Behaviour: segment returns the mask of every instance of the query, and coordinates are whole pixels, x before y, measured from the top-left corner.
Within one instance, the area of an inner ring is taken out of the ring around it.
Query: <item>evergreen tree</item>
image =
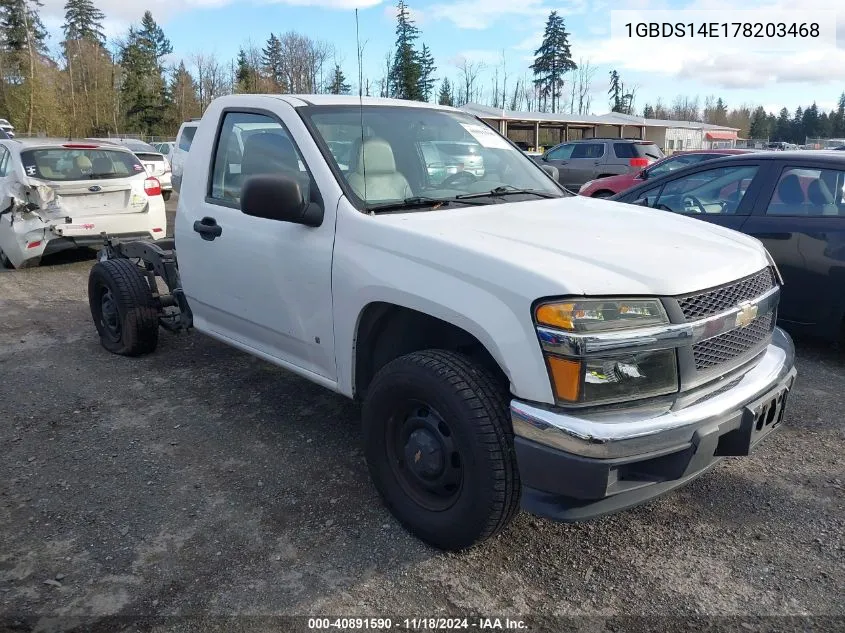
[[[331,79],[327,88],[327,93],[338,95],[350,93],[351,87],[346,81],[346,79],[339,64],[335,63],[334,70],[333,68]]]
[[[419,57],[413,44],[419,38],[419,31],[411,17],[407,6],[403,0],[399,0],[397,6],[396,48],[393,66],[391,70],[391,86],[394,97],[412,100],[421,100],[423,96],[420,86],[421,72]]]
[[[610,72],[610,87],[608,93],[611,99],[611,112],[621,112],[623,104],[623,93],[618,72],[615,69]]]
[[[806,109],[800,119],[800,127],[801,133],[799,137],[795,142],[802,144],[806,142],[806,137],[818,137],[822,136],[820,128],[820,119],[817,104],[814,102],[811,106]]]
[[[451,84],[448,78],[444,78],[441,84],[438,99],[439,105],[454,106],[454,98]]]
[[[171,97],[172,121],[175,127],[179,125],[184,121],[202,114],[197,94],[197,86],[195,80],[185,66],[184,61],[180,61],[179,65],[174,72],[169,91]]]
[[[780,142],[786,142],[791,138],[792,132],[792,126],[789,112],[786,108],[782,108],[778,116],[772,137],[772,140]]]
[[[749,130],[749,138],[754,139],[764,139],[770,136],[768,117],[763,107],[759,106],[754,111],[751,118]]]
[[[538,87],[545,103],[551,96],[551,111],[556,113],[562,92],[566,73],[578,67],[572,60],[569,39],[569,34],[566,30],[563,18],[558,15],[556,11],[552,11],[548,17],[541,46],[535,51],[535,61],[530,67],[534,74],[534,85]]]
[[[92,0],[68,0],[65,6],[65,21],[63,25],[63,30],[66,41],[86,40],[104,46],[106,39],[101,22],[105,19],[105,14],[95,6]]]
[[[172,51],[172,47],[161,29],[155,22],[150,12],[146,10],[139,28],[131,26],[120,52],[120,62],[123,72],[122,82],[120,88],[123,102],[126,106],[126,121],[128,131],[152,134],[160,131],[165,117],[165,107],[168,101],[167,86],[163,78],[162,58]]]
[[[790,126],[790,130],[788,142],[795,143],[801,138],[800,142],[804,143],[803,120],[803,109],[799,106],[796,110]]]
[[[728,113],[726,105],[720,96],[720,98],[718,98],[714,108],[713,115],[713,123],[717,125],[725,125],[727,122],[727,117]]]
[[[241,47],[237,56],[235,77],[236,81],[236,91],[240,93],[254,93],[258,92],[259,80],[258,69],[253,66],[250,61],[245,50]]]
[[[837,110],[830,115],[831,136],[838,138],[845,137],[845,92],[843,92],[839,98]]]
[[[418,59],[420,69],[419,92],[422,96],[422,100],[428,102],[431,98],[433,94],[436,81],[434,75],[436,68],[431,51],[424,43]]]
[[[271,33],[266,45],[262,50],[262,59],[266,74],[272,83],[274,90],[279,91],[285,91],[285,87],[283,53],[282,45],[280,40],[276,35]]]
[[[47,32],[40,18],[39,9],[43,4],[38,0],[0,0],[0,49],[4,52],[29,54],[30,44],[34,53],[46,53],[46,46]]]
[[[654,109],[650,104],[646,104],[643,109],[643,118],[655,118],[655,113]]]

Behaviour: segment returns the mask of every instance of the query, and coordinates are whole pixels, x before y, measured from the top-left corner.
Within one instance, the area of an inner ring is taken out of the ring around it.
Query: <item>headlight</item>
[[[678,375],[675,349],[666,349],[574,360],[547,354],[546,359],[556,399],[561,403],[582,404],[597,404],[640,399],[678,392]]]
[[[577,300],[543,304],[537,307],[535,315],[538,324],[561,329],[571,332],[592,332],[633,328],[664,324],[670,322],[660,300]]]
[[[558,349],[546,348],[545,358],[556,400],[562,404],[578,404],[587,405],[629,401],[677,392],[679,387],[676,350],[670,349],[636,352],[598,353],[575,358],[559,355]],[[661,302],[656,299],[610,299],[606,300],[586,299],[539,304],[534,314],[538,325],[572,333],[575,337],[606,332],[668,324],[669,320]]]

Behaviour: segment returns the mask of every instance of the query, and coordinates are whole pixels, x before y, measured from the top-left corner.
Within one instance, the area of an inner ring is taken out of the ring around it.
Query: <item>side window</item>
[[[0,177],[4,177],[8,175],[8,171],[10,163],[10,152],[4,147],[0,147]]]
[[[576,145],[572,153],[571,159],[593,159],[602,157],[604,153],[604,143],[582,143]]]
[[[783,170],[766,211],[767,215],[800,216],[845,216],[845,171],[837,170],[813,168],[788,167]]]
[[[680,177],[666,184],[653,206],[678,213],[689,214],[735,214],[758,170],[758,166],[732,166],[707,170]]]
[[[191,144],[196,132],[197,128],[196,126],[187,126],[183,128],[182,133],[179,140],[179,149],[185,151],[189,151]]]
[[[239,207],[240,197],[244,179],[257,174],[284,174],[298,180],[307,201],[309,197],[311,177],[287,130],[282,123],[268,115],[237,112],[227,112],[224,118],[216,144],[209,197],[213,199],[227,202],[231,206]]]
[[[645,206],[654,207],[661,189],[662,185],[656,186],[641,192],[633,199],[625,200],[629,203]]]
[[[677,142],[677,150],[682,150],[684,146],[684,142],[682,139],[678,139]]]
[[[546,158],[553,160],[567,160],[571,158],[575,147],[575,144],[564,144],[549,151]]]
[[[701,154],[689,154],[687,155],[678,155],[664,161],[654,167],[649,169],[649,177],[655,177],[665,175],[665,174],[702,161],[714,157],[713,155]]]
[[[669,139],[666,143],[667,145],[667,149],[671,150],[674,149],[674,141],[673,139]]]

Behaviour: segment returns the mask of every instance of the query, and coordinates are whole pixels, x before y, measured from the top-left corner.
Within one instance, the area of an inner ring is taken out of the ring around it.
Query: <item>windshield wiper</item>
[[[535,195],[542,198],[554,198],[561,197],[552,193],[528,189],[522,189],[508,185],[497,187],[489,191],[485,192],[461,194],[454,197],[457,200],[463,200],[487,197],[501,197],[507,195],[526,194]]]
[[[383,203],[366,206],[366,211],[375,213],[427,207],[431,207],[434,209],[454,203],[457,200],[453,198],[437,198],[421,196],[413,196],[400,201]],[[483,203],[458,200],[457,202],[465,204],[481,204]]]

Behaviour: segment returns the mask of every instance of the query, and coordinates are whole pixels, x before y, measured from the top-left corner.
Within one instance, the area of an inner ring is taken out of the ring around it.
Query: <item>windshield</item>
[[[135,156],[129,152],[101,149],[82,149],[49,148],[21,151],[21,160],[26,176],[47,180],[60,181],[124,178],[144,173],[144,168]]]
[[[452,201],[471,193],[475,203],[491,203],[540,197],[560,197],[566,194],[535,163],[493,130],[472,117],[451,111],[410,107],[372,106],[319,106],[302,109],[303,114],[327,146],[331,158],[344,180],[353,203],[362,208],[420,198]]]

